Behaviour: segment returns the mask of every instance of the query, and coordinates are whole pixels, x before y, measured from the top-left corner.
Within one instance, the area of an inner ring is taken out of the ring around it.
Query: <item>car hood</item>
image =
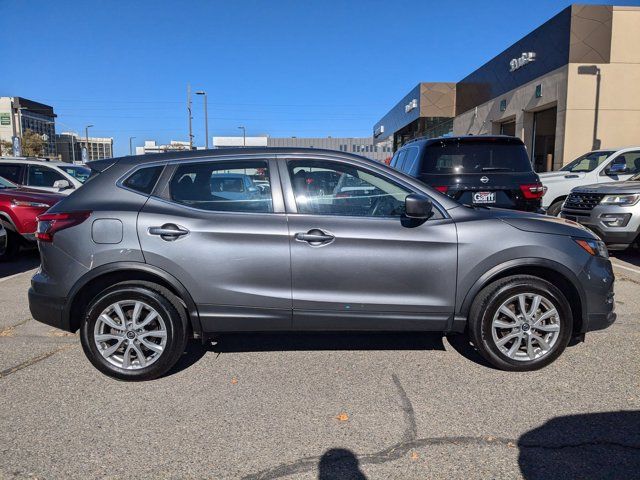
[[[612,182],[600,184],[594,184],[577,187],[572,190],[573,192],[588,193],[604,193],[619,194],[640,193],[640,181],[625,181],[621,182]]]
[[[586,228],[578,223],[573,221],[557,217],[526,212],[505,209],[488,208],[478,211],[479,214],[488,218],[497,219],[504,222],[513,227],[526,232],[582,237],[593,238],[598,238]]]
[[[52,206],[64,197],[63,195],[52,193],[48,193],[26,188],[13,188],[9,189],[0,189],[0,196],[26,201],[39,202],[46,203]]]
[[[584,178],[587,174],[584,172],[579,172],[557,171],[552,172],[547,172],[538,174],[542,183],[544,184],[549,183],[555,183],[564,182],[567,178],[576,179]]]

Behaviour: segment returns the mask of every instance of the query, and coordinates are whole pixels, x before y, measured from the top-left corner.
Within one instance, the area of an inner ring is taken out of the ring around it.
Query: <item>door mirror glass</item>
[[[623,157],[619,157],[614,159],[609,166],[606,171],[607,174],[623,174],[627,172],[627,168],[626,159]]]
[[[53,183],[53,187],[62,190],[68,189],[72,187],[69,181],[67,180],[57,180]]]
[[[405,213],[406,217],[414,219],[426,219],[430,218],[433,212],[433,205],[431,199],[427,196],[415,194],[409,194],[405,200]]]

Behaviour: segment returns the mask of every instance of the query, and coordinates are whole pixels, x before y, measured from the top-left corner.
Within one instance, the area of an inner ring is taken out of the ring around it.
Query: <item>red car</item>
[[[35,233],[37,226],[36,217],[46,211],[65,196],[59,194],[43,192],[20,187],[0,176],[0,223],[7,231],[6,241],[0,242],[0,261],[9,259],[17,252],[21,244],[35,244]]]

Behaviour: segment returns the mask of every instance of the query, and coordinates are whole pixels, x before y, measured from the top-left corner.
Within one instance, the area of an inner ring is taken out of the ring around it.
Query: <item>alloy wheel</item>
[[[494,315],[491,326],[492,336],[494,343],[503,355],[516,361],[529,361],[536,360],[546,355],[552,350],[560,335],[561,319],[559,311],[551,300],[545,296],[537,293],[520,293],[504,301]]]
[[[129,370],[134,370],[147,367],[157,361],[164,351],[167,340],[167,330],[165,321],[159,313],[150,305],[140,300],[123,300],[110,305],[99,315],[94,328],[94,341],[99,353],[110,363],[117,367]]]

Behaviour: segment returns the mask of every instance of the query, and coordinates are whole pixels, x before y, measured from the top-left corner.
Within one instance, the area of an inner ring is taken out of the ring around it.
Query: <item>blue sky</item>
[[[0,81],[0,96],[21,96],[53,105],[58,116],[57,130],[82,130],[86,124],[94,124],[91,135],[115,137],[115,154],[128,154],[128,137],[135,136],[135,145],[152,138],[160,142],[187,140],[186,85],[209,92],[209,135],[239,135],[238,125],[245,125],[248,135],[295,136],[369,136],[374,123],[419,81],[457,81],[568,5],[567,1],[390,1],[226,1],[152,0],[130,1],[0,0],[0,56],[3,66]],[[195,144],[204,145],[202,97],[193,96]],[[619,1],[615,4],[639,4],[635,1]]]

